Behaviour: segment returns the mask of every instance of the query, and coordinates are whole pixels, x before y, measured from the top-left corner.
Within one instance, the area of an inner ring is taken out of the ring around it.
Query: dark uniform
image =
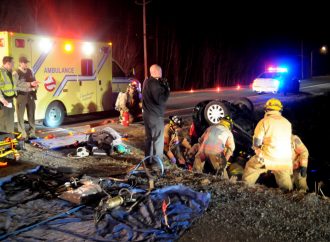
[[[35,79],[34,75],[30,69],[23,70],[19,68],[16,72],[18,77],[17,84],[17,109],[18,127],[18,131],[22,133],[22,137],[26,138],[27,134],[25,130],[24,117],[25,109],[27,109],[27,113],[29,128],[28,135],[31,137],[35,137],[35,111],[36,107],[35,104],[35,100],[37,99],[36,95],[36,91],[35,87],[31,86],[31,84]]]
[[[11,107],[7,107],[0,103],[0,131],[3,132],[14,132],[14,115],[15,109],[13,105],[13,101],[13,100],[16,94],[16,80],[14,76],[13,78],[12,72],[9,71],[3,67],[1,67],[0,70],[0,98],[4,98],[10,105],[12,105]]]
[[[163,118],[165,109],[165,104],[169,96],[170,92],[168,82],[161,78],[157,79],[152,77],[145,80],[143,84],[142,99],[143,118],[145,127],[145,133],[146,137],[145,142],[145,156],[153,155],[157,155],[162,159],[163,155],[164,141],[164,122]]]

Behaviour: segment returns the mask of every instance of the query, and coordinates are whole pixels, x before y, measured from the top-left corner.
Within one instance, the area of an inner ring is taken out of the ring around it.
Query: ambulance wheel
[[[217,124],[220,120],[220,118],[230,114],[228,109],[226,105],[223,102],[219,101],[211,101],[205,106],[204,113],[204,117],[208,124],[211,125]]]
[[[63,104],[57,101],[50,103],[46,110],[44,122],[45,125],[49,127],[57,127],[62,124],[65,114],[65,110]]]

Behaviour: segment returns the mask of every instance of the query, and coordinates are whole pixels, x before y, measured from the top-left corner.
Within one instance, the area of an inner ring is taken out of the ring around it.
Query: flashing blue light
[[[286,73],[288,72],[288,68],[284,67],[268,67],[267,71],[269,72],[273,72]]]
[[[274,85],[278,88],[280,85],[280,81],[278,80],[274,80]]]

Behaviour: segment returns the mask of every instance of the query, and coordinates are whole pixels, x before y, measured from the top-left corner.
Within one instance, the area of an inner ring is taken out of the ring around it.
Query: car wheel
[[[211,125],[217,124],[221,118],[227,115],[229,115],[229,111],[225,104],[223,102],[219,101],[210,101],[206,106],[204,110],[204,117],[208,124]]]
[[[254,110],[254,106],[250,99],[244,97],[239,99],[238,99],[233,102],[233,104],[237,106],[240,110],[248,110],[249,112],[253,112]]]
[[[49,127],[57,127],[62,124],[65,114],[65,110],[63,104],[57,101],[50,103],[48,107],[47,108],[45,115],[44,124]]]

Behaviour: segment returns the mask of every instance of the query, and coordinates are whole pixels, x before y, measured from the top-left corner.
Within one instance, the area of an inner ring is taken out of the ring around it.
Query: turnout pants
[[[8,108],[4,106],[2,106],[2,107],[0,110],[0,130],[1,132],[5,132],[9,133],[14,132],[14,115],[15,109],[13,105],[12,108]],[[11,102],[12,104],[12,101]]]
[[[306,177],[302,177],[300,173],[300,170],[298,169],[294,170],[293,171],[293,184],[294,184],[296,189],[300,191],[305,192],[308,190],[307,181],[307,175]]]
[[[164,122],[163,117],[156,117],[146,113],[143,113],[143,117],[145,129],[145,156],[153,156],[157,155],[161,159],[163,159],[164,139]]]
[[[242,179],[246,184],[251,185],[255,184],[257,180],[262,173],[266,173],[268,171],[263,163],[259,162],[257,156],[254,156],[250,158],[250,159],[246,164],[243,175]],[[291,170],[275,170],[277,171],[272,171],[275,177],[277,184],[281,189],[286,190],[292,190],[293,185],[292,184],[291,176],[292,172]]]
[[[35,105],[35,101],[33,97],[27,93],[25,94],[19,94],[16,99],[17,103],[17,111],[18,127],[18,131],[22,133],[22,138],[27,138],[27,134],[25,130],[24,117],[25,109],[27,110],[27,114],[29,127],[28,134],[30,136],[35,136],[35,128],[36,130],[35,121],[35,111],[36,107]]]
[[[203,172],[205,162],[209,162],[214,170],[214,171],[219,173],[220,174],[222,173],[226,166],[226,161],[222,154],[214,154],[206,155],[199,153],[197,153],[195,157],[195,159],[193,167],[193,171],[198,172]]]

